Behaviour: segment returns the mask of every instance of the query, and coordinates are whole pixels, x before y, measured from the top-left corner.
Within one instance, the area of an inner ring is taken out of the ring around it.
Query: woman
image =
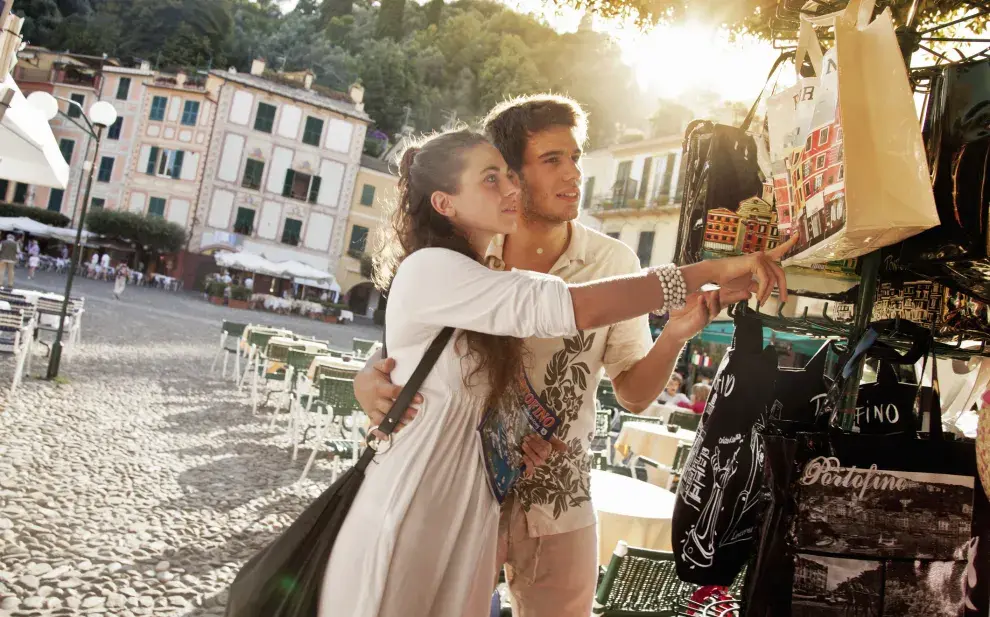
[[[130,272],[126,264],[122,263],[118,266],[116,273],[113,291],[115,299],[119,300],[125,289],[127,280],[130,274]]]
[[[691,295],[687,310],[698,316],[699,331],[720,309],[722,303],[743,300],[758,288],[761,301],[769,297],[775,282],[785,291],[783,271],[765,255],[722,260],[717,268],[709,264],[646,270],[640,275],[569,286],[556,277],[519,271],[496,272],[479,263],[494,235],[514,231],[519,210],[519,189],[498,151],[481,136],[467,130],[440,134],[405,152],[400,165],[399,198],[391,223],[391,237],[375,260],[377,284],[390,290],[386,316],[388,354],[396,360],[395,383],[405,383],[435,336],[447,325],[458,331],[419,390],[424,399],[417,415],[393,440],[390,450],[375,458],[331,552],[320,598],[320,617],[472,617],[487,614],[496,573],[495,558],[499,505],[488,487],[477,430],[484,411],[504,400],[522,366],[522,338],[573,336],[580,330],[602,327],[662,308],[667,299],[673,306],[708,282],[722,283],[721,291]]]
[[[33,279],[37,269],[40,264],[40,247],[37,240],[31,240],[28,247],[28,280]]]

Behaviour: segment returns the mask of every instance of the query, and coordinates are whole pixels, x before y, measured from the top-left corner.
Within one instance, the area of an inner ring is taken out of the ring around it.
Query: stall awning
[[[0,178],[30,184],[64,189],[68,183],[69,167],[63,157],[49,124],[41,113],[33,108],[22,94],[12,77],[8,74],[0,87]]]
[[[763,328],[764,345],[768,345],[774,342],[788,344],[795,353],[812,357],[821,347],[825,343],[825,339],[806,337],[794,334],[774,331],[769,328]],[[731,344],[735,325],[730,321],[713,323],[706,327],[697,338],[703,342],[707,342],[727,345]]]
[[[39,237],[48,238],[56,238],[72,245],[75,241],[77,230],[72,228],[62,228],[50,226],[26,217],[0,217],[0,231],[14,231],[26,233]],[[95,235],[85,230],[82,233],[82,239],[84,243],[89,241]]]
[[[214,255],[217,266],[294,280],[299,284],[317,286],[327,285],[330,289],[335,283],[333,275],[303,263],[296,261],[273,262],[262,256],[248,252],[239,252],[219,251]]]

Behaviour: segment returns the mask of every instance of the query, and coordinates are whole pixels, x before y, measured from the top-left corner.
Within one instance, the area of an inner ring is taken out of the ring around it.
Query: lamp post
[[[63,332],[75,273],[79,266],[82,253],[81,238],[93,180],[93,174],[103,132],[116,121],[118,114],[114,107],[106,101],[99,101],[91,105],[88,116],[77,102],[60,97],[56,97],[44,91],[36,91],[27,96],[28,100],[50,120],[61,113],[71,122],[95,139],[96,145],[92,161],[86,160],[83,164],[83,172],[89,172],[80,210],[73,259],[67,278],[56,337],[51,349],[46,378],[53,379],[58,376],[61,357]],[[78,108],[86,126],[80,124],[68,114],[59,109],[58,100],[65,102],[70,106]]]

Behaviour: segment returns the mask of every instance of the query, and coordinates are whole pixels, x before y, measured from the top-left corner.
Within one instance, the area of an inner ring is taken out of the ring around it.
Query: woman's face
[[[450,208],[449,217],[455,225],[470,236],[476,235],[509,234],[516,230],[520,206],[519,200],[520,190],[515,178],[511,175],[503,158],[494,146],[484,143],[471,148],[464,153],[465,165],[459,179],[459,192],[455,195],[446,195]]]

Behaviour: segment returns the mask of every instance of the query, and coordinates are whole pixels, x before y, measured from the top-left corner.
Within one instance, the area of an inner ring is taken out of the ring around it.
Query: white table
[[[315,358],[308,371],[308,377],[311,381],[316,373],[318,367],[327,367],[340,370],[351,371],[355,374],[365,365],[364,361],[354,359],[340,358],[329,355],[320,355]]]
[[[670,432],[667,425],[661,425],[650,423],[633,421],[624,423],[615,444],[616,451],[624,457],[633,454],[646,457],[666,466],[672,466],[679,445],[684,444],[691,445],[694,441],[696,436],[695,432],[680,428],[675,432]]]
[[[599,565],[607,565],[619,540],[625,540],[630,546],[655,550],[671,550],[671,522],[676,497],[672,492],[645,482],[600,470],[591,470],[591,496],[597,519]]]

